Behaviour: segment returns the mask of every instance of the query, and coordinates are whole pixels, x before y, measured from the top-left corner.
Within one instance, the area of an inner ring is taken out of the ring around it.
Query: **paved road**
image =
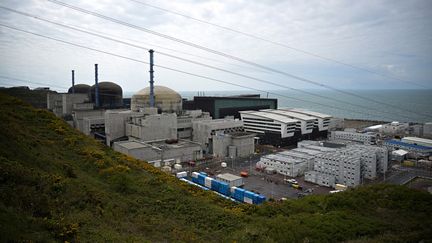
[[[422,177],[431,178],[432,180],[432,171],[428,170],[421,169],[415,168],[410,168],[402,167],[400,168],[399,168],[395,171],[393,173],[390,177],[386,178],[385,183],[401,185],[403,185],[407,183],[416,177]]]

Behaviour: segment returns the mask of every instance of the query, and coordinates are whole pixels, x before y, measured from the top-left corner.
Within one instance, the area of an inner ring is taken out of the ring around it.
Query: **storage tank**
[[[155,103],[155,107],[158,108],[159,113],[162,112],[172,112],[179,113],[182,109],[182,98],[180,94],[173,90],[167,87],[163,86],[154,86]],[[131,103],[131,109],[134,111],[139,111],[141,108],[150,107],[150,88],[146,87],[138,92],[132,96]]]
[[[118,108],[123,106],[123,103],[122,88],[118,85],[112,82],[104,81],[98,83],[99,89],[99,103],[101,108]],[[94,84],[90,89],[90,94],[92,102],[95,102],[96,98],[95,97],[95,91],[96,87]]]
[[[85,94],[89,94],[90,92],[91,86],[86,84],[76,84],[75,86],[74,84],[75,93]],[[68,90],[68,93],[72,93],[72,88],[71,86]]]

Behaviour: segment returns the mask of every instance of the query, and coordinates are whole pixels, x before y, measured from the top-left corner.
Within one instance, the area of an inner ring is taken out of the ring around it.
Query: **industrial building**
[[[304,174],[308,167],[308,161],[304,159],[300,158],[293,157],[288,155],[278,153],[276,154],[271,154],[262,156],[260,160],[260,164],[261,162],[265,168],[270,168],[275,169],[276,172],[280,174],[292,177],[296,177]]]
[[[297,120],[296,127],[296,132],[295,137],[299,137],[302,139],[310,139],[310,135],[312,132],[314,128],[318,129],[318,120],[317,118],[306,115],[300,113],[292,112],[288,110],[271,109],[268,109],[264,110],[260,110],[261,112],[265,112],[277,114],[279,115],[288,117],[288,118]]]
[[[155,163],[158,168],[162,162],[172,160],[182,162],[190,161],[194,161],[203,157],[201,148],[200,144],[187,140],[167,140],[163,139],[161,140],[157,140],[144,142],[140,141],[119,141],[113,143],[113,148],[114,150],[141,160],[147,161],[153,163]]]
[[[383,145],[387,147],[389,150],[394,151],[392,150],[402,149],[408,151],[412,153],[415,153],[422,156],[428,156],[432,154],[432,147],[431,147],[409,143],[403,142],[399,140],[393,139],[389,140],[383,141]]]
[[[255,139],[254,140],[255,134],[246,132],[244,130],[243,122],[237,119],[229,118],[224,119],[220,119],[196,121],[192,121],[193,131],[192,140],[201,144],[202,144],[204,153],[218,157],[228,157],[232,158],[249,156],[249,155],[254,153]]]
[[[303,109],[295,108],[280,108],[280,110],[287,110],[293,112],[310,116],[316,118],[318,123],[317,126],[321,136],[327,136],[327,132],[331,123],[332,116],[325,114],[317,112],[307,110]]]
[[[358,186],[361,182],[361,161],[360,156],[357,156],[350,153],[346,153],[339,151],[334,152],[329,152],[323,153],[316,155],[314,163],[314,171],[317,172],[316,175],[322,174],[335,177],[335,183],[337,183],[352,187]]]
[[[428,147],[432,147],[432,140],[430,139],[421,138],[415,137],[403,137],[401,140],[402,142],[416,145],[420,145]]]
[[[227,183],[229,186],[230,187],[242,187],[244,184],[243,178],[239,176],[234,175],[229,173],[224,173],[222,174],[218,174],[216,177],[217,180]]]
[[[161,114],[152,114],[137,116],[130,117],[126,122],[126,136],[139,140],[144,141],[148,141],[160,139],[177,139],[177,117],[175,113],[163,113]]]
[[[115,83],[107,81],[103,81],[91,86],[90,91],[90,95],[91,101],[95,104],[97,108],[114,109],[123,107],[123,92],[121,87]],[[98,93],[96,96],[96,91]]]
[[[326,136],[329,122],[330,116],[318,113],[297,109],[267,109],[256,111],[240,111],[241,118],[244,122],[246,131],[254,132],[257,133],[260,138],[260,143],[276,145],[276,146],[294,144],[303,139],[308,139],[317,138],[322,136]]]
[[[235,118],[240,118],[240,114],[239,111],[251,110],[270,109],[277,109],[277,99],[261,98],[259,94],[254,95],[249,95],[227,96],[223,97],[211,96],[196,96],[191,100],[183,100],[183,109],[188,110],[195,110],[199,109],[206,112],[209,112],[211,116],[215,119],[219,119],[228,116],[232,116]]]
[[[295,142],[293,138],[295,134],[298,121],[281,115],[272,113],[257,111],[240,111],[241,119],[244,123],[245,131],[252,132],[256,133],[260,138],[260,143],[267,144],[280,145],[291,144]]]
[[[159,113],[165,112],[166,113],[179,113],[182,109],[182,97],[175,91],[167,87],[163,86],[159,86],[155,85],[154,88],[154,105],[157,109]],[[138,92],[132,96],[131,103],[131,111],[140,111],[140,109],[145,108],[151,107],[150,100],[150,87],[146,87]]]
[[[377,134],[372,132],[360,133],[348,131],[332,131],[330,134],[330,140],[344,140],[356,142],[368,145],[375,145],[377,141]]]
[[[380,133],[391,136],[403,136],[408,133],[409,127],[410,129],[409,123],[403,123],[395,121],[392,122],[387,124],[383,124],[381,128],[380,129]]]

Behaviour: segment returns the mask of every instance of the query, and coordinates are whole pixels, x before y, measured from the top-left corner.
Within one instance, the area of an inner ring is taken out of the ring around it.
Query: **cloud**
[[[432,2],[426,0],[420,1],[333,1],[281,1],[277,0],[255,1],[236,0],[230,1],[197,1],[193,0],[175,1],[164,0],[149,3],[214,23],[242,31],[319,55],[413,81],[427,85],[430,83],[432,58],[431,36],[432,14],[429,10],[432,6]],[[362,88],[364,83],[372,83],[380,88],[406,88],[411,86],[401,83],[389,86],[389,78],[374,75],[330,62],[302,53],[214,27],[126,0],[111,0],[93,1],[73,0],[68,3],[165,34],[192,42],[287,72],[338,87],[351,88]],[[148,66],[43,39],[0,27],[0,74],[69,87],[70,70],[74,68],[83,82],[91,83],[93,78],[93,63],[100,63],[101,74],[104,79],[115,81],[122,85],[124,90],[132,91],[141,89],[148,84]],[[5,0],[0,4],[59,22],[107,34],[151,48],[260,78],[299,88],[315,88],[310,85],[276,74],[271,74],[201,50],[87,15],[44,1],[19,1]],[[14,26],[53,37],[147,61],[148,57],[146,51],[126,46],[0,10],[1,23]],[[237,88],[165,70],[158,68],[156,72],[157,82],[177,90],[231,90]],[[156,53],[155,60],[159,64],[195,73],[268,90],[278,88],[165,57]],[[213,59],[209,60],[163,49],[159,46]]]

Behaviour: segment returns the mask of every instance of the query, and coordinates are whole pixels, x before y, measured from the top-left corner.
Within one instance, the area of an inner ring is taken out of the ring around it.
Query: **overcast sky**
[[[189,0],[167,1],[140,1],[287,45],[291,47],[381,73],[386,77],[341,65],[202,23],[127,0],[98,0],[91,1],[77,0],[63,1],[70,4],[184,40],[321,83],[344,89],[399,88],[404,89],[421,87],[397,80],[406,80],[432,88],[432,1],[391,0],[387,1],[294,1],[271,0],[251,1],[244,0],[222,1]],[[0,75],[49,84],[59,91],[70,86],[70,70],[75,69],[77,83],[94,84],[94,62],[99,64],[100,81],[113,81],[121,85],[124,91],[136,91],[148,85],[148,65],[134,62],[22,33],[0,26]],[[314,89],[319,87],[253,67],[166,39],[91,16],[42,0],[2,0],[0,5],[36,15],[50,20],[107,35],[145,47],[155,49],[155,63],[162,65],[259,89],[274,90],[281,88],[213,70],[160,55],[159,51],[189,59],[296,88]],[[148,61],[148,51],[124,45],[36,20],[0,9],[0,23],[94,48],[141,60]],[[155,83],[181,91],[214,90],[239,90],[240,88],[162,69],[155,68]],[[24,84],[1,78],[0,84]],[[176,49],[178,53],[163,48]]]

